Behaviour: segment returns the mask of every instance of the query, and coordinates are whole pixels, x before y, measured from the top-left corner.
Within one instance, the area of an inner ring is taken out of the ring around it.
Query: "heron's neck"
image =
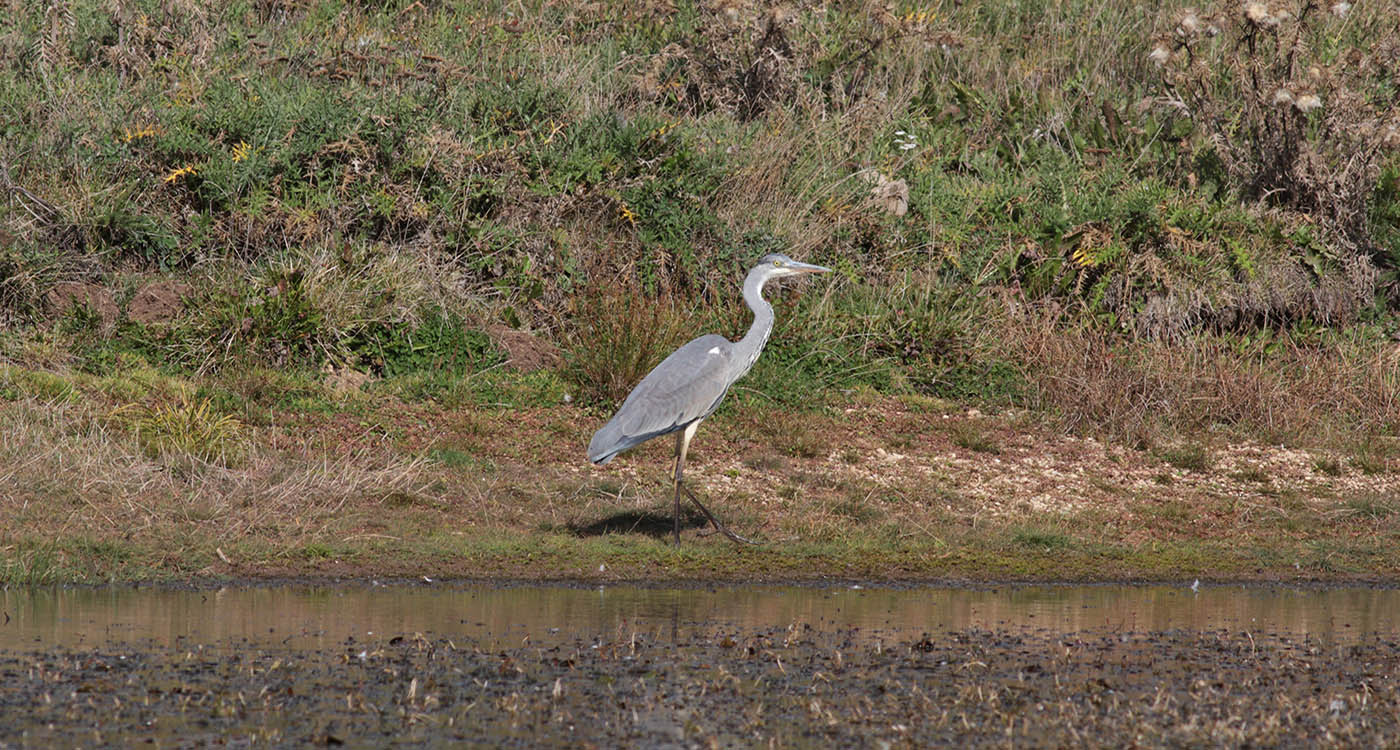
[[[735,364],[739,369],[736,379],[746,373],[752,366],[765,346],[774,324],[774,314],[771,305],[762,298],[763,287],[769,276],[756,270],[746,278],[743,288],[743,298],[754,314],[754,319],[747,333],[735,346]]]

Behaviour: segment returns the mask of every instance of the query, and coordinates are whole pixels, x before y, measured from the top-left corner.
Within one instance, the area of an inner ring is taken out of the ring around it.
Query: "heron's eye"
[[[782,267],[784,264],[782,260],[781,260],[776,259],[772,262],[775,267]]]

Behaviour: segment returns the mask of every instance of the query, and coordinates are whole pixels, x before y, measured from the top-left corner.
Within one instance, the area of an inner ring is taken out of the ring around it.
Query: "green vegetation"
[[[420,460],[449,472],[493,473],[512,461],[549,460],[580,430],[571,420],[601,416],[674,345],[704,330],[735,336],[749,323],[736,284],[755,259],[776,250],[838,269],[830,278],[770,291],[778,321],[766,354],[730,396],[774,450],[755,460],[772,470],[833,455],[854,468],[870,460],[807,422],[866,403],[928,403],[943,418],[973,406],[1066,433],[1148,448],[1169,465],[1208,475],[1215,440],[1248,440],[1342,453],[1315,459],[1320,475],[1385,479],[1395,471],[1400,418],[1400,87],[1394,63],[1400,35],[1383,3],[1160,6],[1016,0],[855,5],[681,2],[365,4],[274,0],[183,8],[144,0],[119,5],[77,1],[13,7],[0,48],[0,396],[40,453],[82,450],[82,438],[108,441],[78,464],[101,474],[122,455],[170,469],[195,494],[236,487],[306,525],[334,494],[301,497],[320,462],[346,469],[348,485],[407,514],[444,493],[385,467]],[[923,419],[886,435],[899,454],[921,451],[933,431],[986,462],[1014,452],[1000,426],[955,420],[939,431]],[[484,427],[504,411],[530,418],[539,440],[504,451]],[[263,558],[315,562],[342,543],[320,528]],[[1078,538],[1023,530],[995,543],[1025,550],[1072,548]],[[50,553],[5,557],[9,579],[45,577]],[[72,483],[45,485],[54,497],[81,503],[106,485],[67,473]],[[525,332],[548,355],[524,369],[504,332]],[[884,518],[861,496],[832,502],[843,519]],[[514,487],[514,502],[549,502],[549,493]],[[1272,475],[1251,469],[1240,481],[1269,486]],[[811,489],[796,481],[783,486],[789,502]],[[0,444],[14,466],[39,465]]]
[[[1196,444],[1190,444],[1170,448],[1162,451],[1161,456],[1162,460],[1176,468],[1189,471],[1201,472],[1206,471],[1211,467],[1212,458],[1209,452],[1204,446]]]
[[[181,393],[172,403],[164,403],[151,406],[136,404],[117,410],[113,415],[114,421],[130,428],[145,451],[153,457],[171,454],[182,454],[201,461],[218,461],[226,464],[237,460],[242,425],[234,416],[217,413],[209,399],[194,401],[186,394]]]
[[[948,430],[955,446],[968,450],[990,454],[1000,454],[1002,451],[993,438],[989,436],[976,424],[968,422],[957,422]]]

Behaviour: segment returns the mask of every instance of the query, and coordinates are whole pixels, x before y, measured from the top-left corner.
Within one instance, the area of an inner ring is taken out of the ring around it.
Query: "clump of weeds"
[[[1002,454],[1002,449],[985,428],[971,421],[958,421],[952,423],[947,427],[947,431],[955,445],[966,450],[994,455]]]
[[[150,458],[192,458],[202,462],[215,462],[227,465],[236,464],[243,456],[247,439],[245,425],[233,415],[218,412],[209,398],[196,398],[181,389],[172,400],[148,404],[134,404],[119,408],[112,413],[113,420],[129,429]]]
[[[1209,450],[1201,444],[1189,443],[1164,449],[1160,452],[1159,457],[1168,464],[1176,468],[1193,472],[1208,472],[1213,463],[1213,458]]]

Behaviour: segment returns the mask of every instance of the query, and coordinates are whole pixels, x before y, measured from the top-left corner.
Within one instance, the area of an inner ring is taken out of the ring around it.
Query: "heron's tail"
[[[608,463],[624,448],[619,446],[617,437],[611,434],[612,423],[609,423],[595,433],[590,442],[588,450],[588,458],[592,463],[600,465]]]

